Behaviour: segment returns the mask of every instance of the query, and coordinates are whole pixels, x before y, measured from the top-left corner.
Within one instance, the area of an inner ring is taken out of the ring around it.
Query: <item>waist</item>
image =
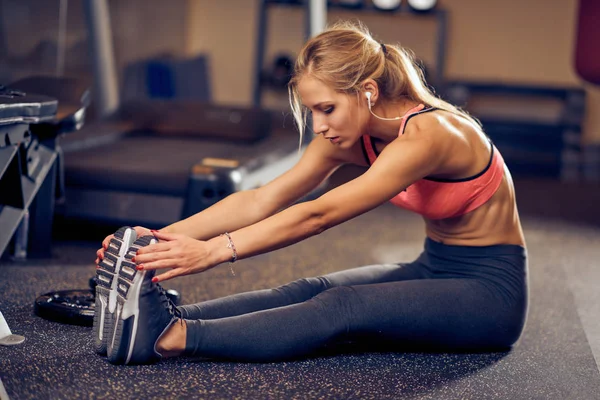
[[[431,276],[438,279],[450,279],[454,278],[469,279],[474,279],[486,286],[506,304],[513,304],[527,294],[528,269],[527,252],[524,246],[509,244],[501,244],[485,246],[465,246],[442,244],[427,237],[424,252],[420,255],[419,260],[428,270]]]
[[[506,231],[495,232],[488,230],[480,233],[470,231],[468,235],[464,235],[448,233],[432,228],[437,221],[430,221],[426,220],[426,236],[433,241],[441,244],[468,247],[485,247],[499,245],[513,245],[526,248],[524,236],[518,227],[510,231]]]
[[[430,254],[443,257],[447,256],[456,257],[483,257],[507,256],[527,257],[527,251],[524,245],[516,244],[500,244],[484,245],[480,246],[472,245],[447,244],[436,241],[429,237],[425,238],[425,251]]]

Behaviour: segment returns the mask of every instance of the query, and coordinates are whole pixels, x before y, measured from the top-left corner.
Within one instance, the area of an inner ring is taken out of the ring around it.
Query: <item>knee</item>
[[[502,330],[500,335],[500,339],[501,345],[507,347],[511,347],[519,340],[522,335],[526,324],[527,315],[526,311],[517,315],[516,315],[507,323],[505,325]]]
[[[491,321],[489,323],[489,329],[485,330],[480,341],[491,348],[507,349],[512,347],[520,338],[524,330],[526,319],[526,312],[515,312],[513,313],[508,313],[505,315],[499,315]]]
[[[319,277],[313,278],[302,278],[274,289],[273,291],[285,297],[294,303],[304,301],[311,298],[328,289],[329,285],[328,281],[325,278]]]
[[[525,298],[523,301],[515,302],[512,307],[506,309],[499,320],[497,332],[498,332],[497,337],[500,345],[507,347],[512,347],[520,338],[525,328],[528,314],[528,303]]]
[[[310,300],[316,308],[326,313],[327,316],[331,318],[337,318],[349,323],[352,318],[357,314],[358,310],[356,310],[356,292],[352,287],[346,286],[338,286],[329,289],[321,293]]]

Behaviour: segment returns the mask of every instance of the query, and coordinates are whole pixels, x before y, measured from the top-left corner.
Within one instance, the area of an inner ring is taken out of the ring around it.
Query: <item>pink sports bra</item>
[[[449,179],[423,178],[415,182],[399,194],[390,199],[391,203],[397,206],[417,213],[429,219],[442,219],[460,216],[474,210],[489,200],[497,190],[502,182],[504,171],[504,161],[500,153],[490,140],[491,150],[490,161],[484,170],[473,176],[461,179]],[[370,166],[374,163],[378,155],[377,151],[374,147],[370,136],[363,134],[362,141],[365,156]],[[428,108],[422,104],[410,110],[402,117],[399,135],[403,134],[407,122],[413,116],[436,110],[432,107]]]

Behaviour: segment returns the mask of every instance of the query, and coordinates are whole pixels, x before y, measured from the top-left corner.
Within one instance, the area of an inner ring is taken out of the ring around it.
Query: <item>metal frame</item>
[[[95,79],[94,86],[94,91],[96,99],[95,106],[97,112],[100,117],[109,115],[118,109],[119,105],[119,93],[112,39],[112,32],[108,5],[106,0],[85,0],[84,4],[87,24],[89,42],[91,47],[91,54]]]
[[[264,64],[266,38],[268,33],[268,22],[267,13],[269,5],[292,6],[305,6],[306,39],[319,33],[325,27],[327,8],[350,9],[338,4],[333,3],[328,5],[325,0],[298,0],[294,1],[266,0],[260,0],[257,25],[257,37],[254,80],[253,101],[253,106],[260,107],[262,103],[262,94],[263,86],[261,80],[261,72]],[[377,9],[373,6],[360,6],[351,9],[360,12],[370,12],[380,14],[407,14],[428,17],[432,16],[436,18],[438,26],[436,41],[436,66],[434,75],[431,83],[439,93],[443,93],[445,88],[445,77],[448,19],[448,11],[438,6],[429,12],[418,12],[404,5],[393,11],[385,11]]]
[[[13,237],[15,237],[15,258],[23,259],[30,255],[38,257],[45,257],[50,255],[52,223],[54,211],[54,197],[57,153],[52,149],[42,145],[35,136],[29,143],[24,138],[35,126],[24,123],[16,123],[2,127],[6,130],[23,135],[23,139],[16,144],[11,145],[0,148],[0,178],[9,180],[13,190],[10,194],[13,199],[4,199],[0,205],[0,254],[2,255]]]

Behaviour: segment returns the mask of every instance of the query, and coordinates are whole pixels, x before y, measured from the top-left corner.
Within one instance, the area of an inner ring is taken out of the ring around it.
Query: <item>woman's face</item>
[[[320,81],[306,75],[298,82],[298,91],[304,105],[311,111],[314,133],[330,141],[332,144],[346,149],[352,147],[364,132],[368,118],[368,107],[359,107],[356,95],[349,95],[337,92]]]

